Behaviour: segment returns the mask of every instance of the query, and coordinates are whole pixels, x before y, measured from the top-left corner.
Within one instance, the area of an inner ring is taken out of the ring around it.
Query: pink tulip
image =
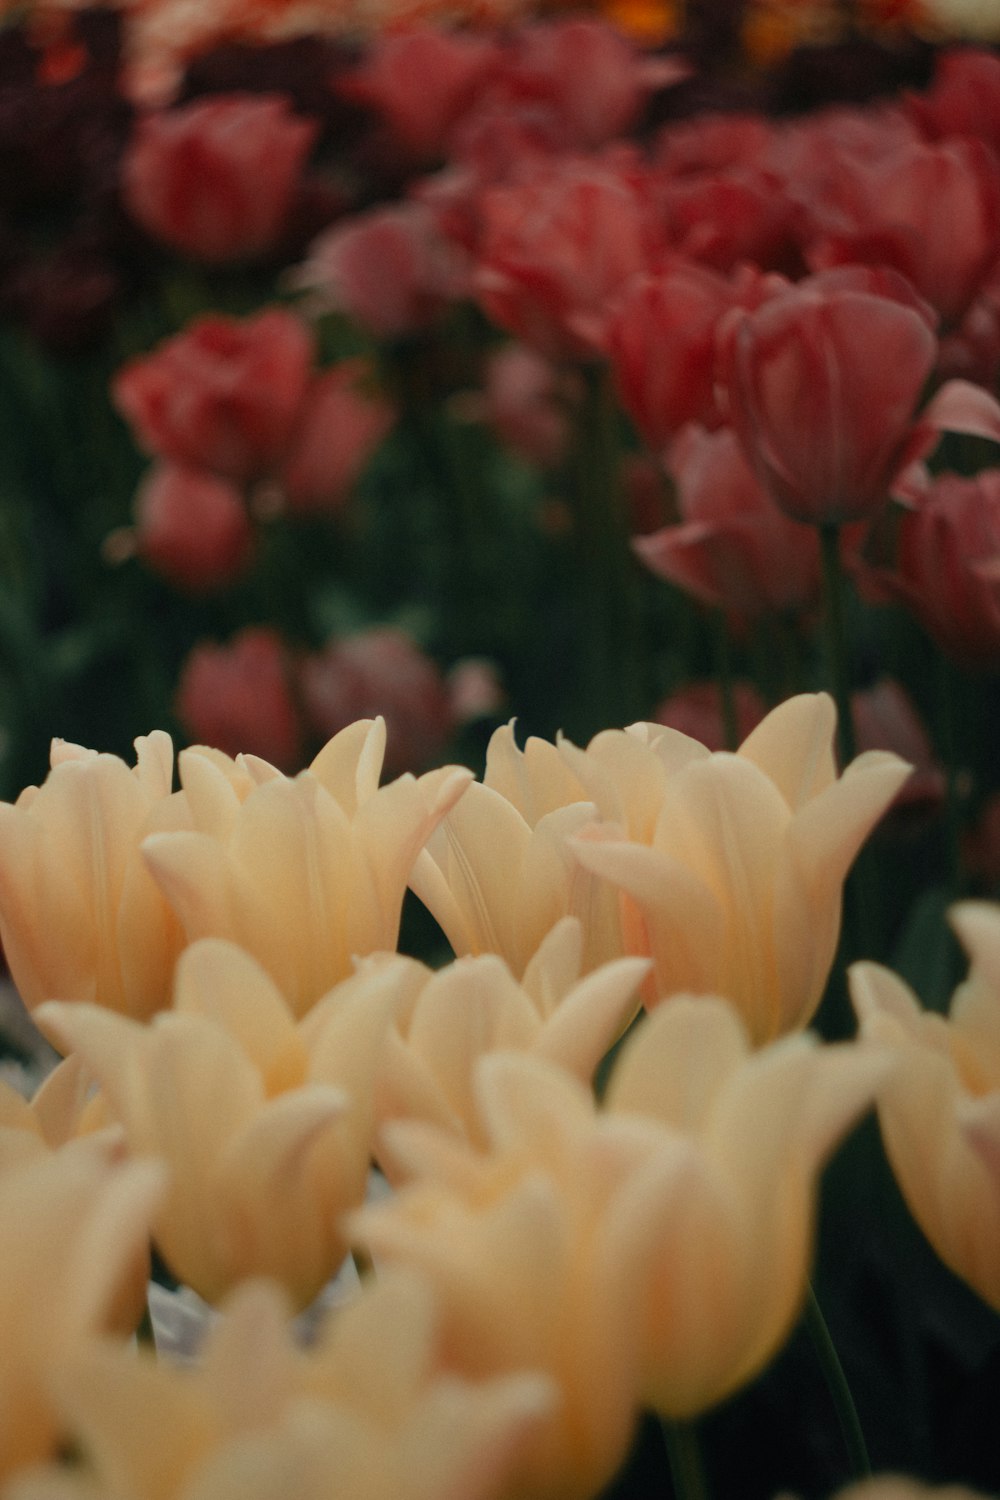
[[[211,264],[258,258],[273,248],[283,232],[305,159],[317,135],[317,124],[294,117],[284,96],[232,94],[198,101],[176,109],[153,111],[141,120],[122,167],[123,192],[128,209],[147,232],[181,253]]]
[[[183,668],[176,695],[175,710],[191,738],[233,756],[244,752],[256,755],[283,770],[297,770],[301,753],[301,734],[298,714],[290,692],[290,666],[287,648],[281,638],[268,628],[252,628],[242,631],[225,646],[205,642],[193,649]]]
[[[361,384],[369,368],[364,360],[347,360],[313,378],[280,479],[289,511],[299,515],[337,510],[346,502],[355,483],[373,453],[392,425],[393,413],[390,404],[375,393],[367,394]]]
[[[633,541],[636,553],[654,571],[708,606],[719,607],[743,620],[786,611],[800,612],[814,605],[820,590],[819,544],[815,531],[785,517],[762,487],[745,460],[735,434],[727,428],[712,434],[693,426],[685,430],[670,454],[670,466],[676,480],[682,522]]]
[[[139,444],[148,452],[178,464],[201,468],[243,484],[268,473],[284,455],[299,417],[309,384],[313,347],[312,336],[304,323],[283,309],[271,308],[243,321],[216,315],[203,316],[149,354],[132,360],[119,371],[113,386],[114,403],[133,427]]]
[[[253,551],[253,534],[242,496],[230,483],[213,475],[171,464],[155,466],[143,481],[135,501],[134,551],[153,569],[182,589],[199,592],[225,587],[245,570]]]

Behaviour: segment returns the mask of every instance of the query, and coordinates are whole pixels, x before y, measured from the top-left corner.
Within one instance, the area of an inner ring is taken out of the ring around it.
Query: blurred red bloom
[[[498,67],[500,52],[497,42],[483,37],[443,31],[440,27],[424,26],[377,37],[364,64],[336,82],[337,93],[369,105],[383,117],[396,142],[413,158],[425,161],[445,154],[450,131]]]
[[[300,514],[335,510],[345,503],[357,478],[394,421],[394,410],[384,398],[364,391],[363,382],[370,369],[366,360],[346,360],[312,379],[290,448],[281,470],[280,483],[289,511]]]
[[[572,392],[567,387],[567,379],[552,363],[529,347],[513,341],[489,356],[485,368],[484,393],[479,412],[505,444],[530,462],[547,468],[558,464],[565,455],[570,436],[569,419]]]
[[[694,426],[686,428],[669,453],[668,466],[675,478],[682,522],[633,540],[634,551],[654,571],[706,605],[719,607],[743,621],[766,614],[809,609],[818,599],[821,576],[817,532],[783,515],[757,480],[744,457],[735,434],[727,428],[711,433]]]
[[[175,699],[175,710],[191,739],[230,754],[251,753],[290,773],[298,768],[301,756],[301,733],[298,713],[289,686],[291,666],[288,648],[276,631],[262,627],[243,630],[226,645],[203,643],[194,648],[183,667]]]
[[[153,111],[141,119],[122,165],[123,194],[129,211],[148,233],[185,255],[211,264],[254,259],[273,249],[283,232],[303,165],[319,130],[316,124],[293,115],[284,96],[235,94],[205,99],[179,108]]]
[[[614,303],[628,279],[647,267],[651,245],[650,228],[638,195],[625,175],[602,163],[579,159],[564,160],[535,167],[521,182],[485,189],[481,200],[482,230],[474,286],[484,310],[494,321],[551,359],[587,359],[600,352]]]
[[[282,309],[269,309],[243,321],[215,315],[201,317],[149,354],[130,361],[116,376],[112,392],[117,407],[133,427],[138,442],[146,451],[174,462],[208,470],[240,483],[264,476],[283,458],[300,414],[309,384],[313,347],[312,335],[300,320]]]
[[[688,684],[665,699],[653,712],[652,721],[676,730],[698,741],[714,752],[726,749],[721,693],[717,681],[703,681]],[[767,714],[767,706],[752,683],[739,681],[732,684],[738,742],[742,743]]]
[[[466,292],[465,258],[439,232],[433,212],[422,203],[406,202],[360,214],[323,233],[312,243],[305,262],[293,275],[298,288],[311,292],[316,310],[340,310],[378,338],[394,338],[422,330],[439,317],[450,301]]]
[[[443,750],[456,724],[447,684],[435,664],[404,631],[391,627],[380,627],[334,641],[302,663],[299,682],[303,703],[311,728],[325,740],[358,719],[381,715],[386,719],[387,742],[384,774],[389,777],[427,768]]]
[[[859,751],[880,750],[894,752],[913,766],[913,771],[897,795],[892,807],[896,811],[933,811],[943,803],[946,792],[946,777],[936,757],[926,728],[909,696],[901,685],[891,678],[881,678],[871,686],[852,695],[851,703]]]
[[[904,602],[946,654],[970,665],[996,666],[1000,661],[1000,468],[991,468],[971,478],[945,473],[929,483],[924,495],[898,517],[895,569],[875,574],[875,582],[885,593]]]
[[[868,290],[862,268],[813,277],[770,299],[755,311],[730,313],[720,326],[717,369],[722,403],[752,467],[780,508],[795,519],[821,524],[870,518],[884,506],[895,482],[906,468],[932,451],[942,428],[1000,437],[1000,407],[982,390],[956,380],[941,388],[918,420],[917,410],[939,349],[927,309],[921,312],[911,288],[902,282],[899,300]],[[892,279],[884,273],[871,273],[871,286],[889,289]]]
[[[144,479],[135,498],[132,548],[149,566],[182,589],[199,592],[225,587],[244,571],[253,553],[253,534],[241,494],[227,481],[199,470],[168,464],[155,466]]]

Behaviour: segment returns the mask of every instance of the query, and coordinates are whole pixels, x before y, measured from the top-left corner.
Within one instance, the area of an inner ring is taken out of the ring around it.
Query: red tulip
[[[140,123],[123,163],[123,193],[130,212],[149,233],[181,253],[211,264],[254,259],[273,249],[283,231],[305,159],[316,137],[317,124],[293,116],[283,96],[232,94],[198,101],[180,108],[150,112]]]
[[[176,713],[192,739],[232,755],[251,753],[288,772],[298,769],[301,751],[301,735],[298,714],[289,688],[290,668],[288,651],[279,634],[267,628],[250,628],[239,633],[227,645],[201,644],[192,651],[183,668],[175,700]]]
[[[249,562],[253,547],[253,535],[241,494],[226,481],[200,471],[173,465],[155,466],[141,484],[135,503],[135,527],[132,537],[133,550],[154,569],[182,589],[204,591],[225,586],[238,576]]]

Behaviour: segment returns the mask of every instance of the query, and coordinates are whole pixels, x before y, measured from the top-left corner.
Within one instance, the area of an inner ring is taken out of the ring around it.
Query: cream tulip
[[[473,1088],[476,1061],[497,1050],[527,1051],[552,1059],[584,1082],[590,1082],[600,1062],[638,1008],[638,990],[650,966],[642,959],[619,959],[582,976],[584,938],[579,920],[566,916],[551,929],[518,983],[504,962],[496,955],[462,958],[436,972],[409,960],[406,984],[387,1035],[376,1092],[376,1114],[380,1125],[394,1118],[419,1118],[481,1144],[482,1140]],[[396,1175],[387,1154],[380,1152],[380,1163],[391,1180]]]
[[[314,1350],[297,1349],[290,1335],[287,1306],[272,1283],[251,1282],[236,1291],[208,1338],[199,1366],[187,1369],[148,1360],[118,1346],[96,1346],[76,1360],[58,1382],[62,1409],[88,1464],[73,1471],[41,1470],[10,1487],[4,1500],[85,1500],[96,1492],[126,1500],[359,1500],[494,1500],[526,1436],[551,1407],[554,1395],[546,1380],[529,1373],[475,1385],[437,1373],[437,1316],[430,1290],[404,1273],[368,1288],[325,1327]]]
[[[271,976],[296,1015],[302,1016],[331,986],[352,974],[354,957],[395,947],[406,882],[420,847],[464,791],[472,773],[450,766],[417,778],[407,775],[379,789],[378,782],[385,744],[384,722],[360,721],[334,738],[306,771],[290,780],[260,760],[244,759],[235,771],[197,749],[180,756],[181,781],[194,828],[148,838],[142,848],[154,877],[179,918],[188,942],[207,936],[230,939],[254,955]]]
[[[875,964],[856,964],[850,971],[851,990],[863,1037],[891,1051],[896,1065],[879,1094],[879,1117],[887,1154],[910,1210],[941,1259],[995,1309],[1000,1311],[1000,905],[963,903],[951,909],[950,918],[972,961],[969,976],[954,993],[948,1017],[923,1011],[911,990],[893,973]]]
[[[736,1011],[725,1001],[704,997],[669,1001],[625,1041],[601,1111],[584,1085],[548,1060],[529,1054],[496,1053],[478,1063],[476,1087],[484,1151],[425,1124],[396,1123],[382,1133],[407,1183],[393,1198],[352,1215],[350,1232],[383,1264],[414,1265],[435,1284],[444,1311],[446,1357],[457,1371],[478,1378],[531,1366],[552,1377],[563,1403],[530,1447],[511,1494],[565,1500],[595,1494],[624,1459],[641,1406],[681,1419],[715,1404],[759,1371],[788,1335],[802,1304],[811,1256],[817,1172],[835,1143],[871,1101],[885,1061],[856,1047],[822,1047],[810,1036],[789,1037],[755,1054]]]
[[[553,744],[530,737],[522,752],[515,743],[512,724],[498,729],[490,740],[483,782],[473,784],[437,828],[416,860],[409,885],[436,918],[458,957],[494,953],[502,958],[516,978],[521,978],[544,938],[561,918],[571,914],[581,920],[585,936],[584,970],[619,957],[623,951],[616,892],[591,877],[574,858],[568,841],[599,816],[598,808]]]
[[[794,697],[771,712],[735,753],[709,753],[684,736],[652,744],[648,752],[661,766],[672,751],[674,760],[662,777],[648,776],[656,795],[637,804],[623,824],[606,823],[583,830],[570,844],[582,867],[615,885],[626,897],[623,924],[631,950],[653,957],[655,995],[659,1000],[679,992],[724,994],[738,1007],[756,1044],[808,1025],[820,1002],[839,938],[843,881],[862,844],[908,775],[911,767],[890,752],[869,752],[856,758],[838,779],[833,753],[835,710],[828,695]],[[632,730],[605,736],[603,776],[624,789],[638,749]],[[649,832],[628,835],[628,825],[644,821]],[[579,776],[589,751],[572,755]]]
[[[183,799],[171,790],[173,751],[168,735],[156,732],[136,741],[137,763],[133,769],[116,757],[53,741],[50,773],[42,786],[26,788],[15,804],[0,804],[0,937],[17,989],[29,1009],[48,999],[88,1001],[143,1019],[168,1003],[174,962],[184,939],[180,927],[139,853],[146,835],[185,827],[188,815]]]
[[[265,971],[247,954],[223,940],[202,940],[185,950],[178,964],[173,1008],[145,1026],[90,1006],[50,1003],[39,1009],[38,1020],[58,1047],[76,1052],[101,1085],[109,1113],[122,1125],[132,1154],[166,1162],[170,1184],[154,1224],[155,1240],[174,1274],[212,1302],[246,1276],[268,1274],[281,1281],[300,1306],[310,1302],[347,1253],[338,1217],[364,1198],[371,1151],[374,1078],[384,1031],[397,993],[391,968],[332,990],[300,1025]]]
[[[54,1372],[78,1353],[83,1341],[106,1328],[125,1283],[145,1251],[151,1212],[162,1185],[160,1173],[147,1165],[119,1164],[107,1142],[92,1138],[0,1174],[0,1327],[3,1331],[0,1379],[0,1482],[21,1466],[50,1456],[62,1429],[50,1395]]]

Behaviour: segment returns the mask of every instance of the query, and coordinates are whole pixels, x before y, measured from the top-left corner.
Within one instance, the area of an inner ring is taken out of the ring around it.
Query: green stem
[[[946,802],[947,878],[949,887],[956,897],[959,893],[962,875],[961,842],[962,826],[961,801],[958,780],[958,756],[956,740],[956,709],[954,687],[954,668],[939,649],[936,653],[937,697],[936,723],[938,727],[946,774]]]
[[[156,1353],[155,1334],[148,1299],[143,1304],[142,1315],[136,1331],[136,1338],[140,1347],[146,1346]]]
[[[735,752],[739,744],[739,733],[734,690],[731,643],[725,612],[720,609],[717,613],[716,669],[717,674],[723,730],[724,749]]]
[[[835,1408],[850,1463],[852,1478],[859,1480],[871,1476],[871,1465],[863,1432],[849,1384],[825,1319],[811,1283],[808,1290],[804,1314],[805,1322]]]
[[[696,1429],[693,1423],[663,1419],[661,1426],[671,1473],[675,1500],[709,1500],[709,1491]]]
[[[838,713],[838,746],[843,769],[855,758],[856,746],[850,700],[848,656],[844,614],[845,582],[840,553],[840,527],[838,523],[825,523],[819,528],[824,587],[824,628],[827,652],[827,673]]]
[[[570,487],[577,555],[576,610],[580,633],[580,673],[570,732],[584,738],[604,727],[622,725],[642,712],[636,602],[627,528],[620,492],[620,438],[619,415],[606,366],[594,362],[583,369],[584,392],[578,411]]]

